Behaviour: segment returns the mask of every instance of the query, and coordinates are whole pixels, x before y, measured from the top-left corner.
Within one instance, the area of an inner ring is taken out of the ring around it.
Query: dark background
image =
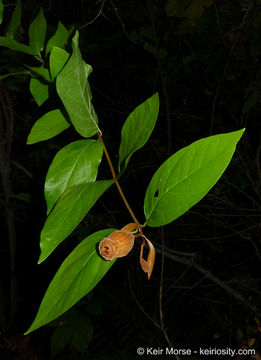
[[[152,175],[162,162],[172,153],[198,139],[214,134],[247,128],[226,172],[207,196],[183,216],[162,229],[148,228],[144,231],[158,249],[152,280],[147,280],[139,265],[139,248],[135,248],[129,256],[117,262],[90,294],[83,299],[61,319],[26,336],[22,335],[32,322],[49,283],[65,257],[86,236],[100,229],[111,227],[120,228],[131,220],[115,188],[106,192],[70,237],[41,265],[37,265],[39,254],[39,236],[46,217],[46,208],[43,193],[45,176],[52,159],[58,150],[70,142],[80,137],[71,129],[48,141],[33,145],[26,145],[27,136],[34,122],[52,106],[52,101],[38,108],[28,91],[29,78],[24,76],[6,78],[1,85],[8,93],[14,113],[14,130],[11,140],[12,150],[8,165],[10,169],[7,178],[1,166],[0,201],[0,359],[49,359],[60,343],[63,349],[53,354],[53,359],[137,359],[136,349],[141,346],[186,348],[197,349],[201,347],[233,348],[250,347],[259,350],[261,329],[260,271],[261,259],[260,189],[261,171],[260,159],[261,83],[261,1],[169,0],[41,1],[23,0],[22,24],[19,33],[20,41],[27,43],[27,28],[42,6],[48,23],[48,38],[54,33],[59,19],[69,29],[73,24],[80,30],[80,46],[83,57],[94,69],[90,79],[94,104],[106,145],[116,166],[121,128],[129,113],[140,103],[157,91],[160,97],[160,114],[154,131],[148,143],[132,157],[127,170],[121,180],[122,187],[140,221],[144,222],[143,207],[144,195]],[[1,75],[24,64],[38,66],[37,61],[28,56],[0,48],[0,69]],[[5,19],[0,29],[3,34],[15,4],[5,1]],[[110,176],[105,160],[100,166],[100,179]],[[12,195],[6,205],[6,182]],[[13,267],[10,258],[10,237],[15,240],[12,245]],[[16,234],[8,235],[8,222]],[[202,359],[195,355],[180,359]],[[165,244],[163,267],[161,248]],[[236,356],[237,360],[250,358]]]

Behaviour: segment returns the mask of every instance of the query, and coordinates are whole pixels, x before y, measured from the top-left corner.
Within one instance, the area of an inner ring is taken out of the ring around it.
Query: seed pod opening
[[[116,258],[120,258],[125,256],[132,250],[134,243],[134,236],[129,232],[123,230],[119,230],[114,232],[99,242],[99,250],[100,254],[104,259],[108,260],[112,260]]]

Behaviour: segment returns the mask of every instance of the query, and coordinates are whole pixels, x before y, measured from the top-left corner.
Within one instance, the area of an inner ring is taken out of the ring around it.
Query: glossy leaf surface
[[[163,163],[153,176],[145,195],[144,209],[146,218],[146,224],[153,227],[162,226],[171,222],[183,214],[204,197],[215,184],[224,172],[230,161],[235,150],[236,146],[244,131],[244,129],[233,132],[208,137],[197,141],[177,152]]]
[[[155,94],[137,107],[134,110],[128,117],[124,124],[122,128],[121,136],[121,140],[119,152],[119,172],[124,171],[132,154],[139,149],[146,143],[150,136],[153,130],[158,116],[159,106],[159,98],[157,92]]]
[[[78,245],[64,261],[51,282],[40,305],[38,312],[34,321],[26,333],[33,331],[58,317],[70,308],[84,296],[94,288],[94,287],[102,278],[114,263],[116,261],[106,261],[99,256],[97,252],[97,243],[116,229],[107,229],[105,230],[101,230],[89,236]]]
[[[5,36],[0,36],[0,45],[16,51],[22,52],[24,53],[33,55],[37,55],[37,52],[29,46],[18,42],[15,40]]]
[[[35,123],[32,128],[28,136],[27,144],[33,144],[42,141],[47,140],[57,135],[70,126],[59,109],[57,109],[49,112],[44,115],[39,119]]]
[[[49,71],[48,69],[41,66],[40,67],[36,67],[26,66],[28,68],[33,72],[36,73],[36,74],[41,76],[45,80],[48,82],[52,81],[51,80],[50,76]]]
[[[85,137],[90,137],[100,131],[97,123],[98,119],[91,102],[92,97],[88,81],[88,77],[92,70],[91,66],[85,63],[83,60],[78,46],[79,36],[77,31],[72,42],[73,52],[66,65],[57,77],[56,83],[57,91],[64,105],[75,128],[79,134]]]
[[[110,187],[114,180],[105,180],[103,181],[99,181],[86,183],[73,186],[63,193],[63,194],[56,204],[53,210],[48,217],[42,230],[40,243],[41,253],[38,263],[40,263],[46,259],[52,252],[74,229],[80,222],[104,192]]]
[[[45,183],[45,196],[47,204],[47,213],[49,213],[55,203],[63,193],[67,189],[72,186],[93,181],[96,179],[98,171],[98,167],[101,161],[103,150],[102,143],[98,140],[91,140],[82,140],[76,141],[64,147],[57,153],[52,162],[48,171]]]
[[[69,53],[66,51],[58,47],[53,47],[51,52],[49,61],[50,71],[51,77],[53,81],[55,78],[62,69],[67,61],[69,57]]]
[[[62,49],[64,48],[73,29],[73,27],[69,32],[66,28],[59,20],[58,25],[55,34],[48,40],[45,51],[46,55],[52,51],[53,47],[58,47]]]
[[[40,106],[48,99],[49,95],[49,90],[48,86],[37,79],[33,78],[31,78],[30,81],[30,91],[32,95],[38,106]]]
[[[34,54],[40,55],[40,54],[44,47],[46,32],[47,24],[44,15],[43,10],[41,9],[36,17],[32,22],[30,25],[29,30],[29,45],[32,50],[33,48]]]

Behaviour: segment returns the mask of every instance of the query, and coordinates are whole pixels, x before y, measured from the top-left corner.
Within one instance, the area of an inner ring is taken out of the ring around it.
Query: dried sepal
[[[152,243],[143,235],[142,234],[143,239],[145,239],[149,247],[149,251],[148,255],[147,260],[143,259],[143,251],[145,243],[145,241],[142,242],[140,253],[140,264],[144,272],[146,272],[148,275],[148,279],[150,279],[153,269],[155,261],[155,253],[156,255],[155,249]]]
[[[120,230],[123,230],[129,232],[135,232],[133,231],[137,230],[137,224],[135,223],[130,223],[126,225]]]

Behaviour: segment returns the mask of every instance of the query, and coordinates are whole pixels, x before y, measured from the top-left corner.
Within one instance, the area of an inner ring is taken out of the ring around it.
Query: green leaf
[[[66,65],[57,77],[56,83],[57,91],[62,101],[77,132],[84,137],[90,137],[100,131],[97,123],[98,119],[91,102],[91,94],[88,82],[88,77],[92,70],[91,66],[85,63],[82,59],[78,45],[79,33],[77,31],[72,41],[73,52]]]
[[[52,51],[53,47],[64,48],[67,43],[69,37],[73,30],[73,28],[68,31],[64,25],[59,21],[58,24],[55,34],[49,39],[47,43],[45,52],[46,56]]]
[[[107,229],[105,230],[101,230],[89,236],[78,245],[64,261],[51,282],[44,296],[35,319],[30,327],[25,334],[29,333],[57,318],[70,308],[89,292],[94,288],[94,287],[102,278],[114,263],[116,261],[106,261],[97,254],[97,243],[116,229]]]
[[[18,75],[29,75],[30,73],[29,71],[25,70],[18,72],[13,72],[8,74],[2,75],[0,75],[0,80],[2,80],[6,78],[14,76],[15,78]]]
[[[3,19],[4,12],[4,8],[2,0],[0,0],[0,25],[2,23]]]
[[[80,222],[100,197],[112,184],[114,180],[106,180],[100,181],[86,183],[73,186],[66,190],[56,204],[53,210],[48,217],[42,230],[40,243],[41,253],[38,263],[40,263],[46,259],[52,252],[74,229]]]
[[[215,184],[224,172],[230,161],[235,150],[236,146],[244,131],[243,129],[234,132],[207,137],[197,141],[175,153],[163,163],[153,176],[146,192],[144,206],[147,225],[154,227],[162,226],[171,222],[183,214],[204,197]]]
[[[120,173],[125,169],[131,156],[134,152],[142,147],[147,141],[151,134],[153,130],[158,116],[159,106],[159,100],[158,93],[155,93],[154,95],[141,104],[129,115],[122,128],[121,137],[121,142],[119,150],[119,164],[118,168]]]
[[[48,99],[49,95],[49,90],[48,85],[42,83],[42,82],[37,79],[33,78],[31,78],[30,81],[30,91],[32,95],[38,106],[40,106]]]
[[[66,120],[60,110],[56,109],[49,112],[44,115],[39,119],[35,123],[32,128],[28,136],[27,144],[33,144],[38,142],[47,140],[57,135],[69,127],[70,125]]]
[[[45,187],[45,195],[47,206],[47,214],[48,214],[56,202],[66,189],[72,186],[93,181],[95,181],[98,173],[98,167],[101,161],[103,150],[102,143],[98,140],[91,140],[82,140],[76,141],[66,146],[59,151],[54,158],[46,176]]]
[[[27,54],[36,55],[37,55],[36,51],[27,45],[22,44],[8,37],[2,36],[0,38],[0,45],[16,51],[22,52]]]
[[[69,57],[70,56],[68,52],[58,47],[53,47],[51,52],[49,60],[50,72],[52,80],[56,79],[55,78],[59,73],[62,69],[66,63]]]
[[[47,24],[44,15],[43,10],[41,9],[36,17],[32,22],[29,28],[29,44],[30,48],[32,48],[35,54],[40,56],[40,54],[44,47],[44,43],[45,41]]]
[[[20,25],[21,21],[21,15],[22,9],[21,2],[22,1],[18,0],[17,4],[12,14],[10,22],[8,26],[8,30],[7,31],[6,36],[12,39],[14,39],[17,31]]]
[[[52,81],[51,80],[49,72],[49,69],[42,67],[44,66],[36,67],[26,66],[28,65],[25,66],[35,73],[43,77],[43,79],[47,81],[48,82]]]
[[[20,193],[14,194],[13,193],[12,198],[15,198],[25,202],[30,203],[31,198],[31,194],[30,193],[26,193],[22,192]]]

